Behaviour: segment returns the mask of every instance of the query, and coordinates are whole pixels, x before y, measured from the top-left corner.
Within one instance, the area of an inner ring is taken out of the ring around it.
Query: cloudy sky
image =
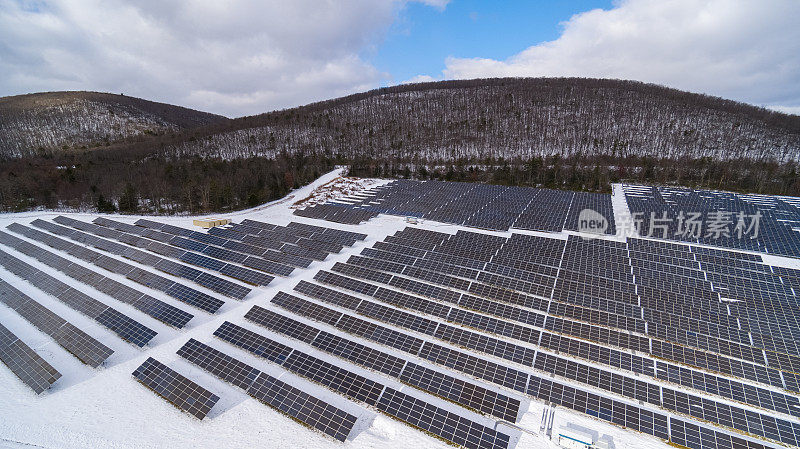
[[[171,2],[166,0],[0,0],[0,96],[52,90],[89,90],[113,92],[191,107],[233,117],[254,114],[403,82],[461,78],[512,76],[570,76],[633,79],[733,99],[800,115],[800,0],[616,0],[491,1],[465,0],[244,0]]]

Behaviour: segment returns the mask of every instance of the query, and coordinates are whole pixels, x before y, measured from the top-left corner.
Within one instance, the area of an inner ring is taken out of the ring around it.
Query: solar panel
[[[426,342],[419,352],[419,356],[436,364],[460,371],[466,374],[521,392],[525,392],[529,376],[525,372],[474,356],[465,352],[459,351],[429,342]]]
[[[378,409],[410,424],[447,440],[465,447],[478,448],[507,448],[509,443],[509,436],[450,412],[422,401],[412,396],[387,387],[378,404]]]
[[[401,358],[385,353],[361,344],[327,332],[321,331],[311,344],[320,349],[366,367],[373,369],[393,377],[398,377],[406,362]]]
[[[128,317],[120,312],[94,299],[51,276],[0,250],[0,264],[13,273],[31,283],[40,289],[54,296],[72,308],[80,312],[116,333],[119,337],[137,345],[141,347],[148,343],[157,333],[157,332]]]
[[[377,404],[385,387],[381,384],[305,353],[294,348],[287,358],[276,359],[267,355],[270,360],[279,364],[288,370],[326,386],[346,396],[373,406]],[[273,347],[280,344],[268,338],[254,333],[230,323],[226,323],[226,333],[232,337],[229,341],[233,343],[256,340],[257,344],[245,344],[244,348],[265,347]],[[459,420],[461,425],[469,425],[477,429],[488,430],[467,419],[452,413],[448,413],[421,400],[417,400],[420,406],[426,406]],[[450,441],[462,444],[461,440],[453,434],[441,431],[435,427],[423,428]],[[392,407],[379,407],[380,410],[407,421],[411,417]],[[493,442],[494,434],[489,435],[479,434],[480,438],[490,438]],[[385,391],[394,391],[389,388]]]
[[[319,331],[313,327],[300,323],[294,321],[289,318],[258,306],[254,305],[245,315],[245,318],[263,327],[291,336],[291,337],[307,343],[313,341]]]
[[[245,390],[249,395],[285,414],[340,441],[346,440],[357,420],[355,416],[350,414],[235,359],[194,339],[190,339],[178,352],[180,356],[226,381]]]
[[[93,263],[105,269],[125,276],[130,280],[161,291],[181,301],[211,313],[215,313],[224,303],[224,301],[175,282],[163,277],[107,256],[102,255],[94,257]],[[66,228],[36,219],[32,225],[63,235],[70,236],[76,241],[82,241],[78,236],[79,231],[72,231]],[[52,243],[57,240],[62,247],[70,243],[51,236],[47,237],[30,233],[24,234],[55,247]],[[97,245],[99,238],[86,234],[87,242],[99,248],[103,245]],[[79,252],[69,253],[79,257],[86,253],[86,248]],[[110,247],[106,250],[117,251],[118,247]],[[67,248],[77,248],[78,245],[73,244]]]
[[[94,368],[103,363],[114,351],[76,327],[4,281],[0,279],[0,301],[11,308],[40,330],[54,339],[57,343],[84,363]]]
[[[360,365],[380,371],[411,385],[465,406],[512,421],[516,421],[520,402],[507,396],[493,392],[484,388],[419,365],[405,362],[398,358],[326,332],[320,331],[311,343],[315,347],[334,354]],[[305,315],[304,311],[323,309],[322,316],[328,315],[331,310],[293,296],[292,306],[299,314],[313,319],[313,316]],[[276,303],[277,295],[272,302],[281,305],[286,302],[284,297]],[[303,302],[317,307],[298,307]]]
[[[277,342],[267,339],[256,333],[226,321],[214,332],[214,335],[230,343],[247,350],[258,356],[278,364],[285,362],[292,350],[292,348]]]
[[[0,241],[4,244],[8,245],[23,253],[36,258],[42,262],[120,301],[128,304],[148,315],[174,327],[181,328],[192,319],[193,315],[169,304],[145,294],[114,280],[101,275],[78,264],[73,264],[66,259],[44,250],[22,240],[0,231]],[[47,239],[46,234],[17,224],[11,224],[9,229],[32,238],[40,240]],[[85,258],[85,252],[81,252],[82,258]]]
[[[272,303],[282,307],[294,313],[308,317],[318,321],[326,323],[331,325],[335,325],[341,317],[342,313],[334,311],[325,307],[301,299],[283,292],[278,292],[271,301]]]
[[[298,283],[293,290],[307,295],[311,297],[323,300],[326,302],[340,306],[354,311],[362,300],[356,297],[328,288],[302,280]]]
[[[61,377],[61,374],[14,334],[0,323],[0,359],[20,380],[31,388],[35,393],[40,394],[46,390]]]
[[[171,233],[174,237],[166,243],[175,246],[207,255],[214,258],[243,265],[254,269],[284,276],[289,276],[295,268],[288,265],[289,261],[297,261],[296,256],[284,255],[275,251],[269,251],[259,250],[254,247],[249,249],[258,254],[247,254],[224,248],[215,244],[225,245],[228,240],[186,229],[145,220],[138,220],[135,224]],[[310,259],[300,258],[305,267],[311,263]]]
[[[132,374],[136,379],[160,396],[178,408],[202,420],[218,401],[219,397],[179,373],[153,358],[149,356],[146,361],[135,370]]]
[[[516,422],[519,413],[520,401],[465,381],[457,379],[440,372],[409,362],[400,377],[402,381],[423,390],[428,391],[452,401],[511,422]]]
[[[165,259],[131,248],[120,248],[115,253],[135,260],[145,265],[151,266],[169,274],[192,281],[217,292],[236,299],[242,299],[250,293],[251,289],[203,271]],[[87,223],[65,217],[59,216],[54,221],[112,239],[119,240],[124,236],[128,236],[128,243],[134,244],[144,241],[145,239],[91,223]]]
[[[269,358],[273,362],[278,363],[284,368],[297,374],[315,381],[349,397],[374,406],[383,388],[379,383],[341,368],[295,349],[287,358],[280,360]],[[235,338],[228,340],[235,344],[244,338],[255,339],[260,346],[276,345],[278,343],[268,338],[246,330],[233,324],[228,323],[228,332],[242,334],[242,338]],[[245,349],[253,347],[250,344]]]

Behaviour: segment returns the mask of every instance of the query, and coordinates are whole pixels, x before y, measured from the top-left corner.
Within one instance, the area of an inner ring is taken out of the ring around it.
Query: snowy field
[[[236,213],[213,215],[239,222],[246,218],[284,226],[292,221],[368,234],[367,239],[295,272],[287,278],[278,277],[267,287],[256,288],[242,301],[229,300],[214,316],[192,309],[195,316],[183,330],[173,329],[123,303],[117,302],[101,293],[91,292],[92,297],[115,307],[159,333],[144,350],[122,341],[116,335],[0,267],[0,278],[29,295],[114,350],[114,354],[97,370],[81,363],[5,305],[0,305],[0,321],[63,374],[50,390],[37,396],[4,365],[0,364],[0,448],[255,448],[447,448],[451,446],[403,423],[339,395],[211,336],[225,320],[253,329],[243,316],[254,304],[277,311],[269,302],[278,291],[290,292],[300,280],[311,280],[320,269],[327,269],[409,225],[402,217],[382,215],[358,227],[293,216],[294,204],[306,198],[310,204],[344,195],[358,195],[359,189],[381,185],[382,180],[342,181],[338,169],[278,201]],[[176,355],[176,351],[192,337],[337,406],[359,418],[350,440],[342,443],[299,424]],[[148,357],[154,357],[221,397],[205,420],[200,421],[178,410],[136,381],[130,374]],[[609,435],[617,449],[648,449],[668,446],[659,439],[625,429],[558,407],[555,413],[555,428],[568,423],[589,429],[598,436]],[[505,391],[524,402],[520,430],[499,424],[498,429],[512,436],[512,448],[557,447],[539,431],[545,403]],[[61,214],[83,221],[92,221],[97,214],[66,214],[41,212],[0,215],[0,231],[13,222],[27,224],[38,218],[49,220]],[[86,286],[8,247],[0,246],[3,250],[85,292]],[[425,221],[413,226],[452,234],[460,229],[506,236],[512,233],[491,232]],[[413,389],[371,371],[348,365],[348,369],[406,392]],[[153,220],[192,229],[192,217],[157,217]],[[615,188],[613,204],[616,216],[628,212],[619,188]],[[764,261],[778,265],[800,268],[798,260],[769,256]],[[296,347],[300,343],[259,327],[258,332],[285,344]],[[495,420],[459,408],[461,414],[492,428]],[[303,344],[302,351],[332,362],[339,359]],[[101,274],[138,289],[143,288],[129,279],[97,269]],[[452,403],[427,395],[424,399],[444,409],[458,409]],[[182,305],[160,291],[150,290],[151,295],[172,305]],[[139,216],[109,216],[116,220],[132,224]],[[398,355],[402,353],[358,339],[360,343]],[[568,233],[552,234],[521,232],[566,238]],[[315,322],[315,326],[340,335],[338,331]],[[476,382],[492,390],[501,391],[485,383]],[[77,262],[73,257],[59,251],[60,255]],[[153,272],[152,266],[136,265]],[[198,288],[219,298],[217,293]]]

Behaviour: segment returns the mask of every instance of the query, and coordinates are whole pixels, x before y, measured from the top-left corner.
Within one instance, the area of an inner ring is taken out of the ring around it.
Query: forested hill
[[[565,78],[506,78],[410,84],[380,89],[296,108],[236,119],[193,134],[196,138],[169,146],[170,150],[190,154],[231,158],[271,154],[283,150],[323,151],[349,158],[357,157],[421,159],[431,162],[489,157],[509,159],[556,155],[567,157],[574,155],[652,156],[659,158],[709,158],[723,160],[742,158],[783,162],[800,158],[800,116],[784,114],[737,102],[631,81]]]
[[[154,102],[127,96],[93,92],[49,92],[5,97],[0,97],[0,157],[8,159],[37,155],[50,155],[55,153],[86,150],[106,146],[122,140],[177,131],[229,120],[225,117],[167,104]]]
[[[451,180],[607,192],[615,182],[682,185],[725,190],[800,196],[800,117],[731,101],[630,81],[583,79],[514,79],[508,78],[413,84],[384,88],[295,108],[231,120],[192,110],[117,95],[84,93],[52,93],[0,99],[0,167],[0,210],[18,211],[36,208],[92,209],[145,213],[197,213],[227,211],[259,204],[280,197],[338,165],[346,165],[354,176]]]

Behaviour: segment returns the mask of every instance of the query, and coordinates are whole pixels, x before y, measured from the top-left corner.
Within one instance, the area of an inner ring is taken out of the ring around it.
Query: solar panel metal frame
[[[0,360],[25,384],[33,390],[36,394],[40,394],[48,389],[61,377],[61,373],[53,367],[31,348],[0,323]]]

